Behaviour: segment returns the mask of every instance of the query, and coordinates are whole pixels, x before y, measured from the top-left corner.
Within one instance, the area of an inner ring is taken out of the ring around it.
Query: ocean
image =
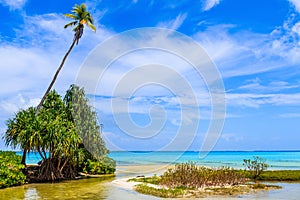
[[[265,159],[268,165],[270,170],[295,170],[300,169],[300,151],[223,151],[201,152],[186,151],[186,152],[179,151],[165,152],[134,152],[136,151],[129,152],[122,151],[118,152],[112,152],[108,155],[117,161],[117,165],[133,166],[138,165],[171,165],[177,163],[192,161],[201,166],[216,167],[227,166],[232,167],[238,169],[244,168],[243,163],[243,159],[252,159],[256,156],[258,156]],[[34,164],[38,163],[41,159],[38,153],[29,153],[27,160],[27,164]],[[18,152],[18,154],[22,155],[22,152]]]

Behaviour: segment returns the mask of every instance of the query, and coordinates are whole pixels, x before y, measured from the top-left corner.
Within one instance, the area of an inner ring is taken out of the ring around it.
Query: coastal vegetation
[[[34,181],[46,182],[51,180],[51,182],[66,179],[74,179],[77,175],[78,171],[84,171],[88,173],[101,174],[114,173],[116,164],[111,158],[107,157],[108,151],[101,137],[101,128],[97,120],[96,113],[90,105],[88,105],[88,100],[85,96],[84,90],[75,85],[71,85],[63,100],[56,91],[51,91],[48,95],[38,115],[34,116],[36,108],[32,107],[20,111],[16,113],[15,117],[7,121],[7,129],[4,137],[6,144],[15,148],[18,147],[24,150],[23,159],[26,160],[26,153],[32,151],[38,152],[42,159],[39,167],[38,174]]]
[[[87,26],[96,32],[92,17],[84,4],[79,5],[75,4],[70,14],[63,15],[74,20],[64,26],[66,28],[74,26],[73,31],[75,32],[72,43],[64,57],[43,97],[37,107],[31,107],[18,111],[13,118],[7,120],[7,129],[3,137],[7,146],[23,150],[22,158],[11,152],[1,152],[0,183],[0,188],[14,185],[23,184],[27,181],[32,182],[51,182],[68,179],[73,179],[77,178],[79,172],[84,172],[88,174],[114,174],[117,163],[106,155],[109,153],[101,136],[102,130],[102,124],[98,124],[97,115],[94,108],[89,105],[83,89],[75,85],[71,85],[63,99],[55,90],[51,90],[68,56],[75,45],[77,45],[83,33],[84,27]],[[40,161],[38,166],[30,166],[26,167],[26,156],[30,151],[38,152],[42,160]]]
[[[165,173],[161,175],[161,180],[159,181],[160,185],[172,188],[184,187],[185,188],[196,188],[222,186],[229,186],[241,184],[245,184],[245,177],[239,173],[237,173],[234,169],[227,167],[223,167],[216,169],[209,168],[198,166],[192,162],[188,162],[186,163],[176,164],[174,168],[168,169]]]
[[[135,190],[140,193],[145,194],[151,195],[164,198],[172,198],[185,197],[202,198],[210,196],[214,196],[219,195],[226,196],[230,195],[230,196],[243,194],[260,190],[278,189],[282,188],[280,186],[260,184],[244,185],[237,185],[229,187],[209,187],[194,189],[196,188],[188,188],[180,187],[174,188],[154,187],[150,185],[143,183],[145,184],[140,184],[135,187]]]
[[[250,175],[250,179],[251,178],[255,180],[259,178],[263,171],[264,171],[268,168],[268,164],[266,164],[266,159],[262,158],[258,156],[255,156],[253,160],[249,159],[244,159],[244,165],[249,172],[248,175]]]
[[[25,183],[26,176],[23,173],[25,166],[21,164],[21,156],[17,156],[15,152],[5,151],[0,151],[0,188],[10,187],[11,186],[20,185]]]
[[[268,170],[263,172],[262,172],[260,176],[255,180],[260,181],[277,181],[281,182],[282,181],[288,181],[288,182],[292,181],[299,182],[300,180],[300,170],[278,170],[270,171],[272,170]],[[247,173],[245,173],[246,178],[251,178],[251,175]]]
[[[213,168],[209,168],[198,166],[192,162],[188,162],[186,163],[176,164],[174,167],[170,168],[160,176],[155,175],[151,177],[145,177],[129,179],[131,181],[142,182],[135,187],[135,190],[141,193],[167,198],[182,197],[186,197],[190,196],[195,197],[204,197],[208,195],[234,195],[246,193],[259,190],[278,189],[281,187],[273,185],[267,185],[262,183],[250,182],[258,178],[253,179],[252,171],[238,170],[229,167]],[[247,172],[248,177],[252,177],[251,180],[245,176]]]

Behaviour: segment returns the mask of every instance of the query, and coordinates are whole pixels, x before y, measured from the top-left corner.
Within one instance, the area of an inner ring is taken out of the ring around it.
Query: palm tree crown
[[[76,27],[72,30],[75,32],[74,36],[74,40],[76,43],[77,44],[83,33],[84,26],[85,24],[89,27],[94,31],[96,32],[96,29],[94,25],[93,24],[93,20],[85,5],[86,4],[80,4],[82,5],[75,4],[75,6],[74,6],[71,14],[64,14],[64,16],[65,16],[74,20],[74,21],[71,22],[65,25],[64,28],[67,28],[71,26],[75,26]]]
[[[83,33],[84,26],[85,24],[90,27],[90,28],[96,32],[96,28],[93,24],[93,20],[90,13],[88,12],[86,7],[85,4],[80,4],[82,5],[75,4],[75,6],[74,6],[71,14],[65,14],[66,17],[71,18],[75,21],[73,21],[65,25],[64,28],[67,28],[71,26],[75,26],[76,27],[72,30],[75,31],[73,41],[69,49],[65,55],[51,82],[40,102],[36,110],[35,116],[37,116],[47,96],[55,82],[59,73],[61,70],[68,56],[72,50],[75,44],[78,44],[79,40],[81,37]]]

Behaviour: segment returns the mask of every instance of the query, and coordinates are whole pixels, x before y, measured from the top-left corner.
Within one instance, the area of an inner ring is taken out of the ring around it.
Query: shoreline
[[[141,175],[147,176],[156,174],[159,175],[169,168],[170,168],[175,165],[173,164],[164,165],[160,164],[153,164],[149,165],[117,165],[116,168],[116,176],[122,176],[120,177],[136,175],[137,176],[143,176]]]
[[[139,191],[140,185],[144,183],[142,182],[127,181],[130,179],[149,177],[155,175],[159,176],[163,174],[168,168],[173,168],[171,167],[175,165],[162,165],[155,164],[151,165],[123,165],[117,166],[116,179],[111,182],[112,186],[124,189],[128,191],[136,191],[137,193],[136,187]],[[256,193],[260,191],[265,191],[277,189],[283,189],[278,186],[272,184],[276,183],[280,184],[285,183],[291,183],[300,184],[300,178],[296,181],[292,181],[286,179],[282,180],[258,180],[257,185],[265,185],[263,189],[258,187],[254,189],[255,185],[251,186],[247,184],[238,186],[234,186],[222,188],[217,187],[212,189],[211,187],[206,188],[202,188],[199,194],[203,195],[214,196],[216,195],[220,197],[232,196],[232,190],[235,195],[246,195],[252,193]],[[274,175],[279,175],[280,176],[282,172],[286,173],[287,172],[294,172],[299,174],[299,170],[285,170],[281,171],[275,170],[269,170],[264,173],[270,173]],[[165,189],[158,185],[146,183],[145,185],[151,187],[155,189]],[[218,194],[215,190],[218,189],[226,191],[224,190],[228,189],[229,193]],[[191,192],[196,194],[198,191],[198,190]],[[242,190],[240,193],[235,190]],[[207,193],[202,191],[207,191],[211,191]],[[270,175],[269,178],[273,178]],[[147,195],[154,196],[149,194]]]

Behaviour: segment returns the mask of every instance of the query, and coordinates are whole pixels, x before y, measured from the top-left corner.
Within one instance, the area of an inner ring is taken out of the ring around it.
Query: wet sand
[[[142,176],[142,175],[146,176],[150,176],[155,174],[160,175],[169,168],[170,168],[174,165],[132,165],[128,166],[124,165],[119,165],[121,166],[117,166],[117,168],[116,173],[117,177],[121,177],[128,176],[126,177],[138,176]]]

